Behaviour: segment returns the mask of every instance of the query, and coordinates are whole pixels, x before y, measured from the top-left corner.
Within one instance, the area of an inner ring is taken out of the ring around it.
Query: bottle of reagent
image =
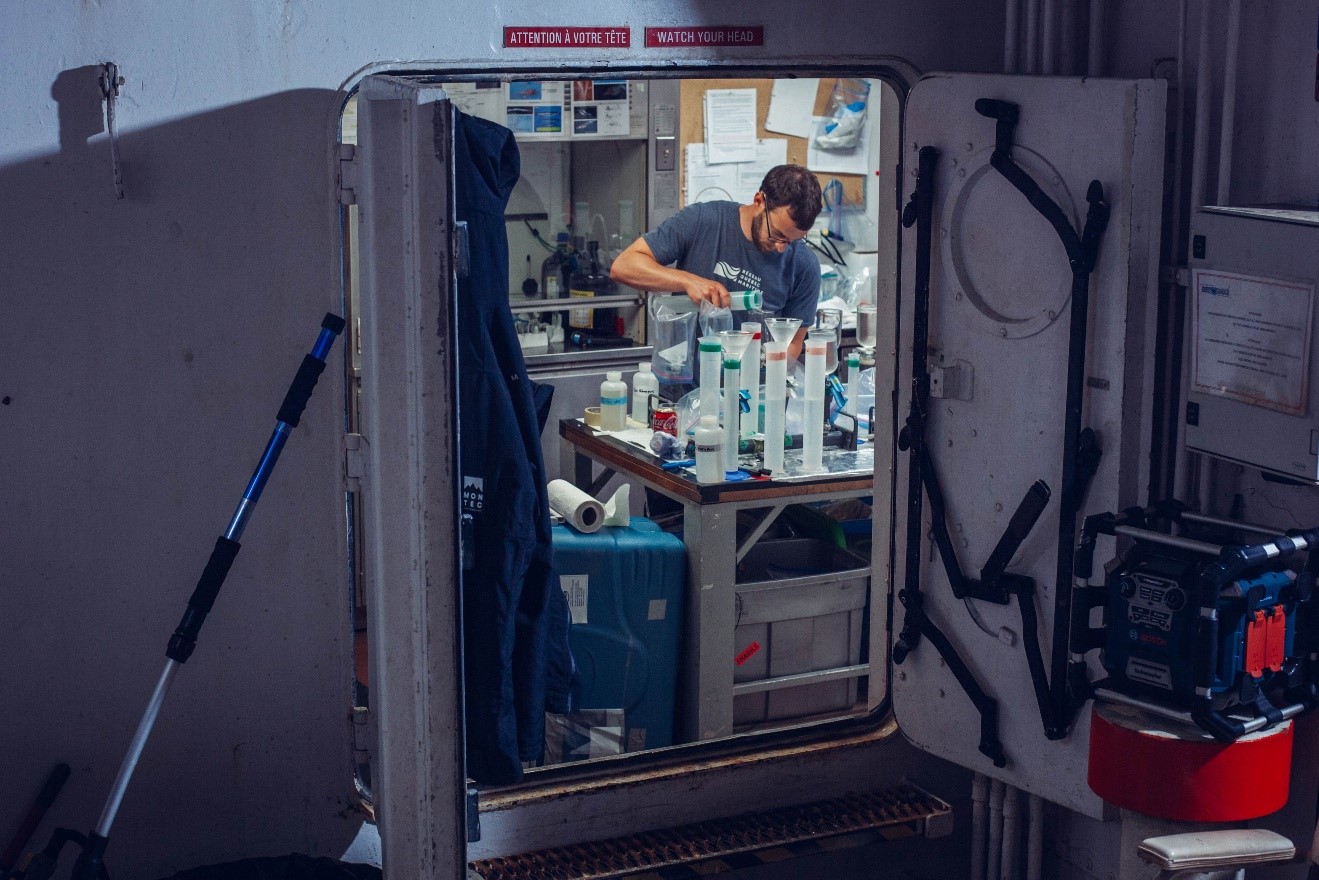
[[[600,387],[601,429],[608,431],[622,431],[626,428],[627,405],[627,386],[621,379],[621,371],[609,371]]]
[[[706,415],[701,417],[694,433],[696,452],[696,473],[698,483],[707,485],[721,482],[725,479],[722,453],[723,433],[715,416]]]
[[[638,371],[633,377],[631,412],[631,418],[635,421],[648,426],[649,417],[650,396],[658,393],[658,380],[652,370],[652,364],[648,362],[639,362]]]

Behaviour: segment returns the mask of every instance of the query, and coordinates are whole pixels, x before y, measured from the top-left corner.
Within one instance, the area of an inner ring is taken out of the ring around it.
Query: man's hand
[[[727,288],[721,283],[684,271],[659,265],[643,236],[638,239],[618,256],[611,265],[610,274],[615,281],[645,291],[676,292],[681,290],[698,306],[704,301],[718,307],[729,307],[731,300]]]
[[[725,286],[719,282],[694,275],[690,275],[684,285],[684,290],[687,296],[698,306],[703,302],[710,302],[713,306],[725,308],[729,307],[731,301],[729,293]]]

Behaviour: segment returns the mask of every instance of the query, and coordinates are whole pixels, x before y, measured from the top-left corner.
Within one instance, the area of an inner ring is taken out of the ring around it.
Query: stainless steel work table
[[[793,463],[800,463],[800,449],[784,453],[789,476],[782,480],[756,479],[702,486],[687,472],[662,470],[659,458],[632,444],[586,426],[580,419],[560,420],[561,473],[578,487],[596,495],[615,474],[625,475],[684,506],[683,538],[687,548],[688,572],[686,618],[678,722],[679,741],[704,740],[733,733],[734,696],[836,679],[863,677],[869,672],[866,664],[734,684],[735,629],[738,623],[736,567],[788,505],[868,496],[873,492],[873,450],[863,446],[860,452],[825,448],[825,474],[793,475]],[[739,544],[737,518],[740,510],[762,511],[752,531]],[[593,474],[595,463],[603,467],[603,473]]]

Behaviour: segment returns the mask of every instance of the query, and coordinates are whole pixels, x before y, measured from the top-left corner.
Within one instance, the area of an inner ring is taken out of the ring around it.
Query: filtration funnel
[[[743,356],[753,339],[753,334],[746,331],[721,331],[719,335],[723,356],[726,361],[736,361],[740,363]]]
[[[790,344],[802,323],[801,319],[793,318],[775,317],[766,319],[765,325],[774,341]]]

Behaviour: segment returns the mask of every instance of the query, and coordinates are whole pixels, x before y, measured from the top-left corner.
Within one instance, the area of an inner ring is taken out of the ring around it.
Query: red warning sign
[[[626,27],[517,26],[505,26],[504,31],[504,48],[570,48],[589,49],[630,47],[630,28]]]
[[[670,48],[694,46],[705,47],[764,46],[764,26],[709,26],[707,27],[645,27],[645,47],[650,48]]]

